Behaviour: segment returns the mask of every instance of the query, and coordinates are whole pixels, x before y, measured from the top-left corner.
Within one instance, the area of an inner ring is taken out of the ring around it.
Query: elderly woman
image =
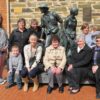
[[[5,57],[7,53],[8,43],[8,38],[6,33],[2,26],[3,19],[1,15],[0,16],[0,84],[4,84],[6,80],[3,79],[2,76],[4,64]]]
[[[93,62],[92,71],[95,75],[96,81],[96,95],[97,93],[96,98],[99,98],[100,100],[100,34],[96,36],[96,46],[94,48],[94,53]]]
[[[53,37],[52,35],[51,44],[50,46],[46,48],[46,50],[43,62],[44,62],[45,67],[45,71],[48,73],[48,77],[49,81],[48,86],[47,93],[51,93],[54,86],[54,77],[56,77],[58,85],[59,85],[59,92],[61,92],[61,94],[64,90],[62,84],[62,73],[66,63],[66,58],[65,51],[64,47],[60,46],[60,41],[58,37],[59,36],[54,35]]]
[[[83,35],[79,35],[81,36],[78,36],[76,41],[77,45],[76,47],[72,52],[72,54],[68,63],[67,70],[69,85],[69,87],[70,93],[74,93],[72,94],[79,92],[80,88],[80,82],[86,78],[87,78],[88,74],[89,74],[91,65],[92,57],[92,51],[85,43],[85,39]]]
[[[39,69],[40,64],[40,60],[42,55],[42,47],[37,44],[37,40],[38,40],[36,35],[35,34],[31,34],[33,35],[30,35],[29,40],[29,44],[24,47],[24,51],[25,61],[25,68],[21,71],[21,75],[24,82],[24,91],[28,91],[28,85],[29,79],[32,79],[33,83],[34,81],[33,92],[34,92],[38,89],[39,85],[38,81],[37,76],[40,72],[40,67]]]

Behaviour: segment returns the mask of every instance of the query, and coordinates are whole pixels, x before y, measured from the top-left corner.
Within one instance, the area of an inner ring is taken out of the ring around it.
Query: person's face
[[[15,47],[17,48],[13,47],[15,48],[12,48],[12,52],[13,56],[17,56],[19,53],[19,48]]]
[[[36,46],[37,42],[37,37],[32,35],[31,37],[30,35],[29,41],[31,45],[32,46]]]
[[[82,30],[83,32],[83,34],[87,35],[89,32],[89,27],[88,26]]]
[[[99,48],[100,46],[100,38],[96,39],[96,44]]]
[[[55,42],[53,39],[52,44],[52,45],[55,49],[56,48],[59,46],[59,42],[56,40]]]
[[[47,13],[48,11],[48,9],[44,7],[42,8],[40,8],[41,13]]]
[[[32,28],[37,29],[38,25],[38,23],[34,22],[32,22],[31,25]]]
[[[85,43],[86,42],[82,39],[78,39],[77,41],[77,45],[80,47],[83,47]]]
[[[18,28],[20,29],[24,29],[25,27],[25,23],[22,21],[18,23]]]

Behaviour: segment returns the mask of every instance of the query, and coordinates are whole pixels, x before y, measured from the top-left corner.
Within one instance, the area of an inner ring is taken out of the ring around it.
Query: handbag
[[[36,67],[38,67],[38,68],[40,71],[44,71],[44,66],[41,60],[37,65]],[[32,66],[35,61],[36,61],[36,51],[34,57],[31,58],[29,61],[29,65]],[[37,50],[36,50],[37,51]]]

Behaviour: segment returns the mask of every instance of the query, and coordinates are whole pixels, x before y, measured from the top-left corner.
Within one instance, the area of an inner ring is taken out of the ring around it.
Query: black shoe
[[[97,99],[100,99],[100,94],[99,92],[96,96]]]
[[[13,84],[8,84],[5,88],[7,89],[12,87],[13,86],[15,85]]]
[[[52,91],[52,87],[48,86],[47,91],[47,92],[49,95]]]
[[[59,92],[62,93],[64,92],[64,89],[62,85],[60,88],[59,86]]]

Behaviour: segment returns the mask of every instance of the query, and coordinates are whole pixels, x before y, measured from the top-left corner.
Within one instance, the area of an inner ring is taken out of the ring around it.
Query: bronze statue
[[[60,32],[59,34],[59,28],[58,24],[59,22],[62,28],[63,24],[63,21],[59,15],[57,13],[49,11],[49,8],[47,4],[45,3],[41,3],[39,7],[39,8],[41,12],[42,14],[43,12],[43,16],[41,18],[41,26],[44,34],[45,32],[46,36],[46,40],[45,47],[49,46],[50,45],[51,35],[53,34],[57,34],[59,37]]]
[[[70,9],[70,15],[68,16],[67,17],[64,22],[64,36],[62,38],[62,42],[63,46],[67,49],[68,55],[71,53],[71,48],[72,50],[75,45],[76,32],[77,22],[76,17],[74,16],[78,15],[78,9],[75,7],[74,7]]]

